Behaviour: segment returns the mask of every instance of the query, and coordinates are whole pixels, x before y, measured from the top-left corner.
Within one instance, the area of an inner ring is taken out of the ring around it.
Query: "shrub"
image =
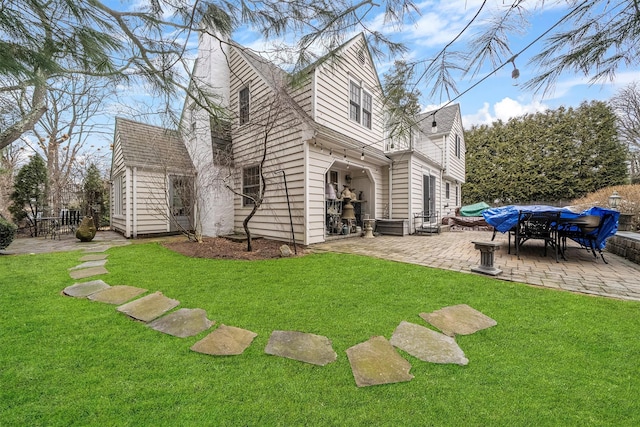
[[[0,215],[0,250],[5,249],[12,242],[16,235],[17,227],[12,223],[8,221]]]
[[[581,209],[586,209],[593,206],[609,207],[609,197],[616,190],[621,198],[617,209],[623,214],[629,214],[634,216],[632,221],[634,230],[640,228],[640,184],[632,184],[630,185],[621,185],[606,187],[583,197],[572,201],[572,206]]]

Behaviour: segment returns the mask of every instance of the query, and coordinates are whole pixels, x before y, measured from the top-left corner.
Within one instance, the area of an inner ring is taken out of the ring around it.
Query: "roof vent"
[[[358,51],[358,58],[359,62],[363,65],[365,65],[366,59],[365,53],[363,48]]]

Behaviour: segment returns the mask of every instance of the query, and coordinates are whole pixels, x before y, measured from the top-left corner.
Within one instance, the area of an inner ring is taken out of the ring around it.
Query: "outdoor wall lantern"
[[[435,119],[435,112],[433,115],[433,118],[431,130],[432,133],[437,133],[437,123]]]
[[[618,208],[620,201],[622,198],[618,193],[617,191],[613,191],[612,195],[608,198],[609,205],[612,209],[616,210]]]

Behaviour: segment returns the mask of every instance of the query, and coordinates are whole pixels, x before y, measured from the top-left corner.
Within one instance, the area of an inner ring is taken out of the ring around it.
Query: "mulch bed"
[[[252,251],[248,253],[246,241],[233,241],[227,238],[218,237],[214,238],[204,238],[202,243],[190,241],[165,242],[163,245],[169,249],[189,257],[223,259],[256,260],[281,258],[280,247],[286,243],[262,238],[252,239]],[[301,256],[306,253],[299,245],[297,248],[297,256]],[[290,244],[290,248],[293,254],[294,247]]]

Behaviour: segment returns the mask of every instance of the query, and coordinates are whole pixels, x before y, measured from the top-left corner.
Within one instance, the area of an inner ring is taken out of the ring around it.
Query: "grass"
[[[636,400],[640,390],[640,304],[566,293],[481,277],[355,256],[319,253],[301,258],[254,262],[189,259],[153,243],[109,249],[108,275],[101,277],[111,285],[125,284],[143,287],[182,301],[180,307],[205,309],[216,322],[249,329],[259,334],[243,355],[217,358],[192,352],[188,348],[208,332],[185,340],[161,334],[116,312],[114,306],[61,296],[59,291],[72,284],[66,269],[78,264],[79,252],[0,257],[0,425],[156,425],[376,425],[616,425],[640,425],[640,411]],[[429,364],[402,353],[412,365],[412,382],[357,389],[344,350],[377,334],[389,338],[401,320],[424,324],[417,314],[460,303],[468,304],[497,320],[498,326],[456,339],[471,362],[466,366]],[[264,354],[264,348],[272,330],[298,330],[329,336],[338,355],[337,362],[320,367]]]

